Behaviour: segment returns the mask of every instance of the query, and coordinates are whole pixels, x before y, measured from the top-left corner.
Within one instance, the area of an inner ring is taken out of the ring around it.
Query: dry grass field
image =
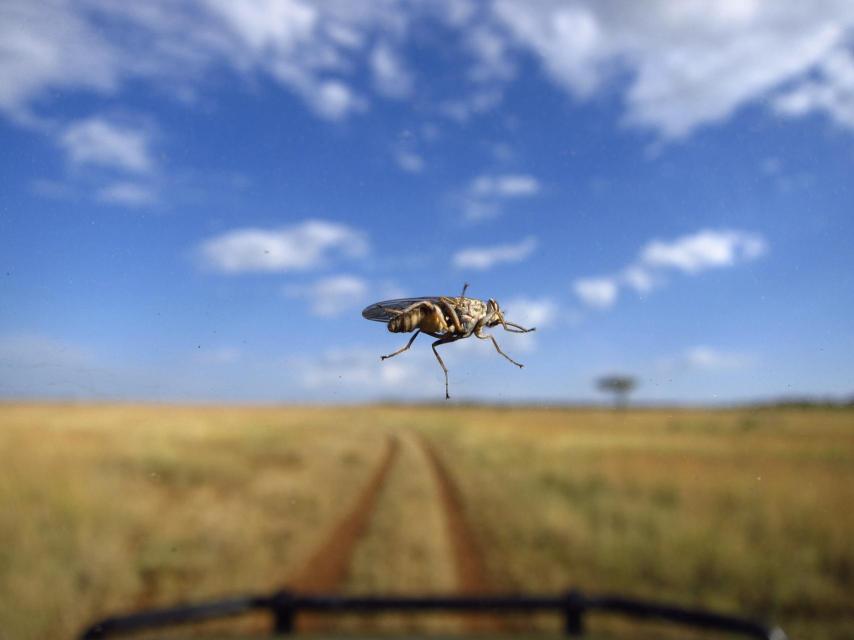
[[[436,408],[212,408],[125,406],[0,405],[0,639],[70,638],[94,618],[142,607],[234,593],[271,591],[282,586],[355,593],[436,593],[490,591],[558,591],[573,585],[590,592],[613,592],[776,620],[795,638],[840,639],[854,637],[854,410],[629,410]],[[341,618],[338,628],[359,633],[370,630],[458,632],[491,630],[451,616],[413,619],[386,615],[382,619]],[[590,627],[610,634],[629,629],[627,623],[593,619]],[[544,630],[557,630],[556,619],[523,621]]]

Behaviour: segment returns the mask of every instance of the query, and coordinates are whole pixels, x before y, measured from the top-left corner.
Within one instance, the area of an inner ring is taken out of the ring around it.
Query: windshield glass
[[[854,635],[854,281],[854,154],[854,5],[845,2],[558,0],[435,1],[185,0],[143,2],[3,0],[0,11],[0,638],[72,638],[103,618],[189,603],[271,594],[423,597],[584,595],[583,626],[596,637],[682,637],[695,631],[610,610],[596,597],[615,596],[735,617],[800,638],[841,638]],[[515,611],[506,603],[484,612],[328,611],[315,602],[293,612],[295,629],[327,633],[512,634],[559,633],[569,624],[561,602]],[[231,608],[236,617],[183,628],[185,635],[267,633],[275,619],[264,599]]]

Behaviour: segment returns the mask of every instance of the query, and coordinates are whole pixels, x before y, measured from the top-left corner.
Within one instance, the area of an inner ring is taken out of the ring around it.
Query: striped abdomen
[[[389,332],[401,333],[410,332],[419,327],[423,316],[422,309],[416,308],[406,313],[402,313],[389,320],[387,325]]]

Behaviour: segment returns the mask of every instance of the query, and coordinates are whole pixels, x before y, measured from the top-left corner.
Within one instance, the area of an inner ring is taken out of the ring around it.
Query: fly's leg
[[[443,296],[444,297],[440,297],[440,304],[442,304],[457,334],[462,336],[463,330],[461,323],[454,307],[455,303],[456,304],[454,300]]]
[[[432,343],[432,349],[444,373],[445,379],[446,399],[450,398],[449,394],[448,375],[448,370],[438,352],[435,348],[440,345],[453,342],[458,338],[447,339],[441,338]]]
[[[391,354],[381,356],[381,361],[390,358],[399,354],[409,349],[419,334],[421,330],[419,328],[407,343],[405,346]]]
[[[481,339],[490,339],[495,347],[498,353],[500,354],[513,364],[520,368],[524,368],[524,365],[515,361],[502,351],[495,338],[491,335],[476,334],[477,337]]]

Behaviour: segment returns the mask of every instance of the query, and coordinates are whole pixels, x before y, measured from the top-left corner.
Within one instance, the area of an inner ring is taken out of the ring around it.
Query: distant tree
[[[615,401],[615,408],[624,408],[627,404],[629,394],[634,390],[637,385],[637,381],[634,377],[626,375],[608,375],[597,379],[596,385],[600,391],[613,394]]]

